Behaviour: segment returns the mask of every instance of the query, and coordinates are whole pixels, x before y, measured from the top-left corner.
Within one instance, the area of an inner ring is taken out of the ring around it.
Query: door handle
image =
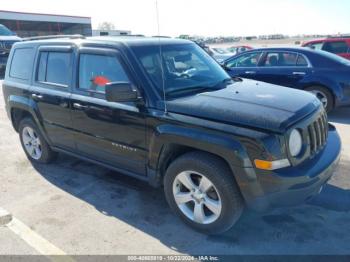
[[[31,95],[33,99],[35,99],[39,100],[43,99],[43,95],[37,94],[35,94],[35,93]]]
[[[245,71],[245,74],[256,74],[256,71]]]
[[[86,109],[88,108],[88,106],[82,105],[78,103],[73,103],[73,107],[77,109],[83,109],[81,110]]]
[[[304,72],[293,72],[293,75],[306,75],[306,73]]]

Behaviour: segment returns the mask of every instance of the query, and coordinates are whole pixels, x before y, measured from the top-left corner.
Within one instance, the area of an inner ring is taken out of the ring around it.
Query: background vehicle
[[[318,51],[302,48],[266,48],[264,49],[255,49],[233,57],[224,62],[224,66],[228,73],[233,77],[242,77],[266,82],[283,86],[305,90],[314,93],[324,105],[327,111],[331,110],[335,107],[345,105],[350,105],[350,61],[330,53],[322,51]]]
[[[6,27],[4,25],[0,24],[0,77],[3,75],[5,70],[8,56],[11,48],[14,43],[20,41],[20,38],[15,35],[15,34]]]
[[[240,46],[234,46],[227,48],[228,52],[229,50],[230,52],[235,54],[235,55],[249,50],[253,49],[253,47],[244,45]]]
[[[213,55],[213,53],[208,45],[206,44],[202,41],[192,41],[195,43],[199,46],[211,56]]]
[[[220,63],[221,62],[222,62],[230,57],[231,57],[236,54],[229,51],[224,48],[213,47],[209,47],[210,52],[209,52],[214,59]]]
[[[76,38],[66,38],[16,43],[11,51],[3,87],[3,92],[8,115],[19,136],[23,149],[29,159],[34,162],[47,163],[54,159],[56,152],[63,152],[149,182],[155,186],[164,186],[165,196],[171,208],[188,224],[201,232],[216,233],[229,229],[239,218],[245,206],[260,210],[276,206],[298,204],[317,194],[331,176],[339,159],[341,143],[335,128],[328,124],[324,109],[319,101],[309,93],[250,80],[233,81],[217,62],[193,42],[183,40],[127,37]]]
[[[328,38],[330,39],[316,40],[307,42],[302,45],[304,47],[308,47],[317,50],[321,50],[336,54],[340,56],[350,60],[350,38]]]

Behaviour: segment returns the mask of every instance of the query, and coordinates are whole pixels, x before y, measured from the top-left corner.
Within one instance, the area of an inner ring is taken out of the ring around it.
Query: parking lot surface
[[[0,206],[10,212],[33,231],[67,254],[217,254],[350,254],[350,248],[350,113],[350,108],[338,109],[330,115],[330,120],[336,125],[343,142],[342,156],[339,168],[319,196],[307,203],[297,207],[279,209],[265,213],[256,213],[247,210],[236,226],[222,235],[208,236],[197,233],[186,226],[171,212],[166,203],[162,189],[154,189],[144,183],[98,166],[61,154],[55,163],[48,165],[31,165],[21,148],[18,136],[7,119],[2,94],[0,90]],[[6,227],[2,226],[0,230],[0,254],[38,254],[37,250]]]

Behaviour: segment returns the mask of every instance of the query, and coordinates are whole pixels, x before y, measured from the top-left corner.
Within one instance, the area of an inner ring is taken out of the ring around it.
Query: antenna
[[[158,0],[156,0],[155,4],[156,4],[157,23],[158,38],[159,48],[160,61],[161,69],[162,86],[164,105],[164,114],[168,114],[166,100],[165,83],[165,77],[163,63],[163,59],[161,42],[160,31],[159,13],[158,4]]]

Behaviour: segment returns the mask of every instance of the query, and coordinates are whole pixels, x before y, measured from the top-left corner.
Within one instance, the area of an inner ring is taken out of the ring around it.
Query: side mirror
[[[230,69],[231,68],[227,67],[227,63],[222,63],[221,66],[224,70],[229,71]]]
[[[131,83],[127,82],[112,82],[106,84],[105,87],[106,100],[109,102],[134,102],[138,100],[138,92],[132,88],[132,87]]]

